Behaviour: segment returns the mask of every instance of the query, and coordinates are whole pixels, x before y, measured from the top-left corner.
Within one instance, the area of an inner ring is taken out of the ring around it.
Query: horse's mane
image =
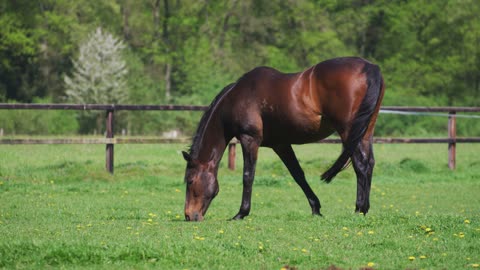
[[[205,132],[207,126],[211,118],[213,113],[223,99],[230,90],[234,87],[236,83],[231,83],[222,89],[222,90],[213,100],[203,115],[199,123],[195,134],[192,141],[192,144],[189,149],[190,156],[196,157],[203,139]]]

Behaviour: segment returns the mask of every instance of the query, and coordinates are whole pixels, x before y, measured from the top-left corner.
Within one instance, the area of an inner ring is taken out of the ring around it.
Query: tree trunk
[[[163,29],[162,37],[166,48],[165,53],[166,57],[165,72],[165,98],[167,102],[171,100],[171,84],[172,60],[172,56],[170,55],[171,49],[171,45],[169,33],[169,23],[170,13],[169,2],[168,0],[164,0],[164,16],[162,25]]]
[[[233,12],[236,8],[236,6],[238,2],[237,0],[234,0],[232,4],[232,6],[230,10],[228,11],[223,20],[223,24],[222,31],[220,34],[219,44],[219,48],[222,49],[224,45],[226,33],[228,32],[229,26],[229,21],[231,17],[233,14]]]
[[[171,68],[172,68],[170,63],[167,63],[166,65],[165,78],[165,97],[167,102],[170,101],[171,97]]]
[[[129,24],[130,10],[130,4],[128,0],[125,0],[121,8],[121,10],[123,21],[122,29],[124,38],[127,42],[131,39],[131,33]]]
[[[160,24],[160,0],[156,0],[154,3],[153,8],[153,21],[154,27],[153,31],[154,31],[153,35],[154,39],[154,42],[158,42],[158,40],[160,36],[159,26]]]

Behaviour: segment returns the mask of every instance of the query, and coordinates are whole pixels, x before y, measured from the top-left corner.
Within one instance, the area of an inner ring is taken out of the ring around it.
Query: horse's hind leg
[[[367,136],[360,142],[357,148],[354,152],[352,157],[352,161],[353,165],[357,178],[357,190],[356,207],[355,212],[360,213],[366,214],[368,212],[370,205],[369,199],[372,179],[372,174],[375,163],[372,144],[373,143],[372,136]]]
[[[311,207],[313,215],[320,215],[320,207],[321,209],[320,201],[306,181],[304,173],[296,157],[291,145],[284,145],[272,148],[275,152],[281,159],[298,185],[299,185],[305,194]]]

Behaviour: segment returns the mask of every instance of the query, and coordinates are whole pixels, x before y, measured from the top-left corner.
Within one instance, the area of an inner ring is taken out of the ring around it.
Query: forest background
[[[480,1],[472,0],[403,1],[371,0],[232,0],[225,1],[205,0],[74,0],[0,0],[0,102],[69,103],[66,93],[65,76],[70,76],[74,70],[74,60],[79,56],[79,47],[95,29],[100,27],[124,42],[125,46],[122,56],[127,68],[125,89],[128,93],[125,104],[178,104],[207,105],[222,88],[256,66],[271,66],[284,72],[298,72],[325,59],[342,56],[360,56],[380,65],[387,85],[387,92],[382,105],[409,106],[480,106],[480,5]],[[0,115],[0,128],[7,134],[92,134],[97,128],[96,124],[80,113],[72,111],[11,111],[1,110]],[[177,129],[190,136],[200,116],[198,112],[123,112],[116,119],[116,130],[125,130],[130,135],[157,135],[166,130]],[[446,135],[446,118],[434,117],[381,115],[376,131],[376,135]],[[458,122],[459,135],[480,136],[479,121],[466,119]]]

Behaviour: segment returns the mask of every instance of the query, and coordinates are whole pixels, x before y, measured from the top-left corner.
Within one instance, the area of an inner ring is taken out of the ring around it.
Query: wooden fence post
[[[236,142],[231,142],[229,143],[228,152],[228,168],[231,170],[235,170],[235,166],[236,148]]]
[[[114,170],[114,144],[112,143],[107,143],[106,146],[106,170],[112,174],[113,174]],[[113,138],[114,136],[114,111],[112,110],[107,110],[106,119],[106,138]]]
[[[448,134],[450,141],[448,147],[449,152],[448,157],[448,165],[451,170],[454,170],[456,167],[456,115],[455,117],[456,112],[455,111],[451,111],[449,112],[448,123]]]

